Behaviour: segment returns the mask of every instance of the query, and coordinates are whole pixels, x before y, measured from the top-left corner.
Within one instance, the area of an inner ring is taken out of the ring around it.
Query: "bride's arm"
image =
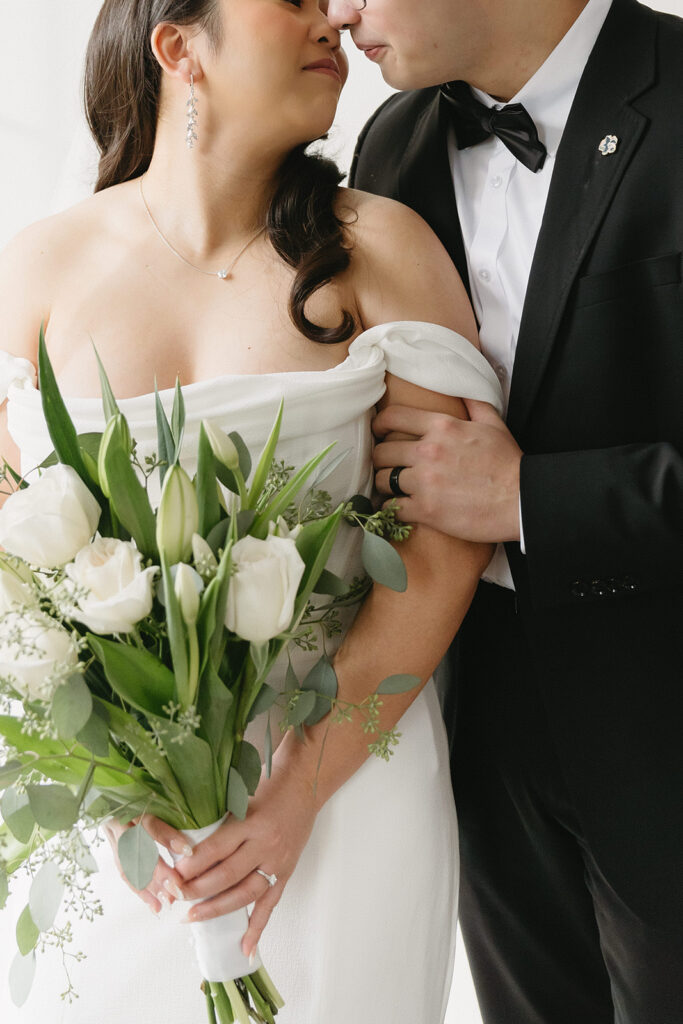
[[[326,720],[306,729],[304,743],[289,732],[274,755],[272,778],[263,778],[244,822],[230,821],[196,849],[192,859],[177,866],[186,881],[183,888],[185,898],[211,898],[189,911],[191,921],[209,918],[256,902],[243,948],[248,952],[254,947],[297,862],[321,807],[368,758],[368,738],[357,721],[340,725]],[[335,658],[340,700],[358,704],[389,674],[408,673],[419,677],[421,686],[406,694],[382,697],[380,728],[393,728],[432,674],[462,621],[492,550],[489,545],[474,545],[419,525],[399,547],[408,575],[408,589],[401,594],[375,584]],[[354,252],[357,304],[365,327],[394,320],[430,320],[474,339],[474,320],[461,283],[441,245],[418,217],[393,203],[383,203],[359,223],[357,248]],[[383,404],[398,403],[467,418],[462,400],[426,390],[389,376]],[[278,883],[271,888],[255,868],[277,875]]]

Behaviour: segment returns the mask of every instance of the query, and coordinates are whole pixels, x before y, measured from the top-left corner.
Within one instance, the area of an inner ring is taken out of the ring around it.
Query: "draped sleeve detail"
[[[349,350],[349,361],[364,365],[370,357],[370,350],[382,350],[386,372],[426,389],[448,395],[488,402],[502,415],[504,404],[502,390],[495,372],[482,354],[466,338],[447,328],[427,322],[400,321],[371,328],[355,339]]]
[[[13,386],[21,388],[36,386],[37,378],[36,369],[30,361],[14,356],[0,349],[0,407],[8,397],[9,388]]]

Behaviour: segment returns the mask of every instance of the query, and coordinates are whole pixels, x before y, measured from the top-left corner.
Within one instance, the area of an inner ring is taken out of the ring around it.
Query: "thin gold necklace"
[[[184,257],[171,243],[166,237],[157,224],[150,210],[145,197],[142,184],[145,174],[139,178],[139,185],[142,201],[148,216],[159,237],[175,256],[194,270],[208,276],[216,277],[222,280],[229,280],[238,261],[246,251],[260,236],[265,230],[265,226],[259,229],[257,233],[250,238],[227,267],[216,271],[207,271],[197,266]]]

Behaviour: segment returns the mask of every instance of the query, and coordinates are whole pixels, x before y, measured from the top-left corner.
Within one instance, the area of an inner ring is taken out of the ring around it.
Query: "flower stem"
[[[222,987],[224,994],[230,1005],[236,1024],[250,1024],[248,1008],[245,1004],[241,994],[234,981],[224,982]]]
[[[265,967],[263,965],[249,976],[256,985],[263,996],[268,999],[273,1009],[279,1009],[285,1006],[284,1001],[269,975]]]
[[[223,985],[211,983],[209,987],[212,996],[216,1014],[218,1020],[218,1024],[233,1024],[235,1018],[230,1001]]]
[[[208,982],[203,981],[201,987],[201,988],[205,995],[207,1007],[208,1020],[209,1024],[218,1024],[214,1004],[211,988]]]

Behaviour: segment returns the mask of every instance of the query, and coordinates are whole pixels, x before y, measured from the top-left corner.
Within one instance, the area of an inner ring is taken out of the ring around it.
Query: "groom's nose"
[[[343,30],[359,22],[360,18],[360,13],[364,6],[359,0],[320,0],[320,7],[325,14],[331,26],[339,30]]]

